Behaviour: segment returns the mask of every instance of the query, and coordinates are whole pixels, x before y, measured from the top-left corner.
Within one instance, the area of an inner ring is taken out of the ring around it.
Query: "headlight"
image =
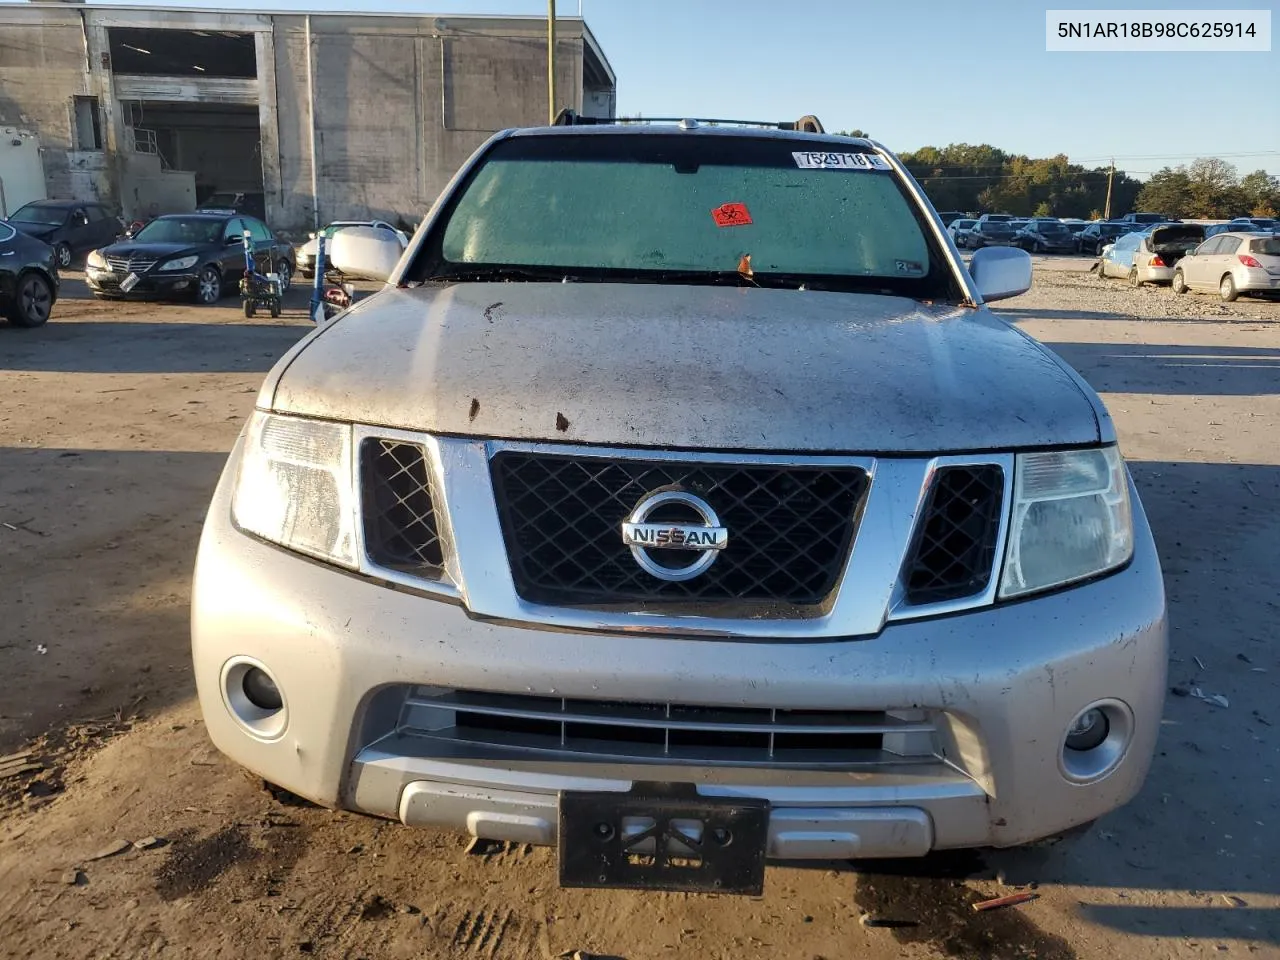
[[[1133,532],[1126,469],[1116,447],[1098,449],[1018,455],[1016,459],[1013,506],[1006,557],[999,593],[1002,598],[1015,597],[1077,581],[1111,570],[1129,561],[1133,551]]]
[[[162,264],[159,269],[163,271],[182,270],[187,269],[195,265],[200,257],[193,255],[167,261]]]
[[[106,263],[100,251],[94,250],[87,255],[86,262],[86,267],[98,269],[106,269]]]
[[[352,478],[352,430],[351,426],[255,412],[248,427],[232,509],[233,520],[240,529],[294,550],[351,568],[357,567],[355,541],[356,500]]]

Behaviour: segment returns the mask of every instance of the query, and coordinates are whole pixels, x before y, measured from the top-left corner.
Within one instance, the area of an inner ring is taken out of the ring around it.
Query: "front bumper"
[[[240,459],[237,445],[215,495],[198,552],[192,604],[192,645],[199,698],[210,736],[221,751],[268,780],[324,805],[516,842],[554,843],[558,793],[565,790],[626,791],[638,780],[692,781],[703,795],[764,797],[772,803],[768,850],[773,858],[920,856],[931,849],[1025,843],[1094,819],[1132,798],[1146,778],[1159,727],[1166,677],[1165,601],[1157,554],[1135,493],[1136,552],[1131,565],[1114,575],[1056,594],[931,620],[893,623],[874,637],[821,642],[724,640],[566,632],[473,620],[463,608],[317,563],[240,533],[230,522],[231,485]],[[940,755],[919,763],[850,769],[594,762],[438,749],[397,722],[402,700],[415,685],[562,698],[821,710],[917,709],[930,712],[938,732]],[[1128,705],[1133,731],[1122,760],[1103,778],[1081,784],[1064,776],[1062,740],[1080,709],[1107,698]],[[224,669],[234,658],[248,656],[264,664],[280,683],[288,724],[269,738],[250,734],[233,716],[224,698]]]
[[[156,296],[160,297],[190,294],[197,290],[198,276],[193,272],[180,272],[148,273],[139,277],[139,282],[127,293],[121,289],[121,283],[128,275],[101,271],[86,270],[85,278],[87,284],[93,292],[115,297],[136,296]]]

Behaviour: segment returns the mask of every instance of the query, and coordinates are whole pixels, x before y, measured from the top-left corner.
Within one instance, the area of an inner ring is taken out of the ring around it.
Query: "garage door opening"
[[[234,206],[241,212],[264,218],[262,157],[258,107],[252,105],[217,103],[180,103],[132,100],[124,105],[125,115],[133,131],[135,152],[158,154],[164,169],[189,171],[194,174],[196,206]]]

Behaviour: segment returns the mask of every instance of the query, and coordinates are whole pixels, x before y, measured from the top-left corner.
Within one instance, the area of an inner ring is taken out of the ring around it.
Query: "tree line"
[[[1065,154],[1041,159],[1011,154],[987,144],[975,145],[961,143],[940,147],[929,146],[899,154],[901,161],[919,182],[937,210],[1004,212],[1016,215],[1098,219],[1105,211],[1109,166],[1088,167],[1071,163]],[[1280,179],[1260,169],[1240,178],[1232,164],[1217,158],[1201,158],[1186,166],[1164,167],[1144,182],[1116,168],[1111,185],[1111,216],[1118,217],[1129,211],[1150,211],[1177,218],[1226,219],[1241,216],[1275,217],[1280,209]],[[843,131],[850,136],[868,136],[860,130]]]

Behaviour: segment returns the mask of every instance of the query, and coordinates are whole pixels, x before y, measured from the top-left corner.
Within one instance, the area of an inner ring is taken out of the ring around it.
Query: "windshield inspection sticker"
[[[806,169],[825,169],[855,171],[887,171],[891,169],[887,161],[878,155],[862,153],[839,153],[793,152],[793,157],[798,167]]]
[[[740,202],[730,202],[713,209],[711,213],[717,226],[726,227],[752,224],[752,220],[746,205]]]

